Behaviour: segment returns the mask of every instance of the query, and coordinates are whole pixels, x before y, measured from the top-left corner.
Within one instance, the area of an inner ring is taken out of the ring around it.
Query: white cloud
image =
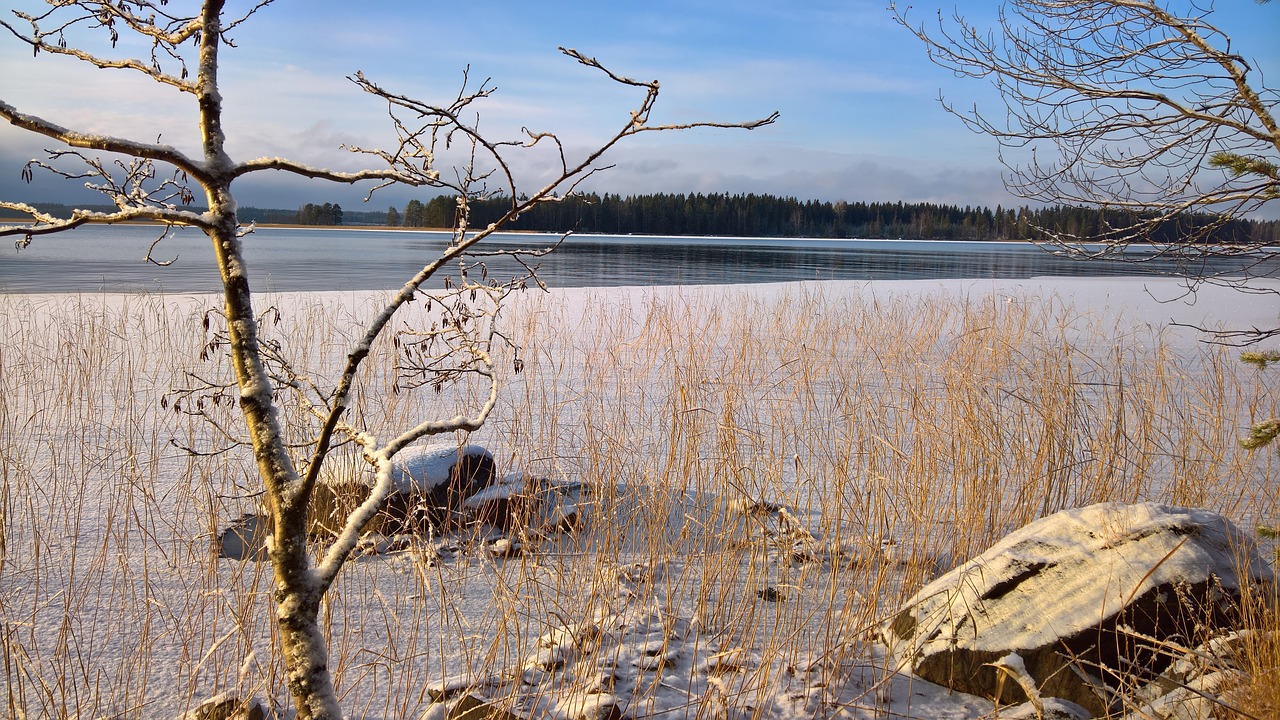
[[[499,91],[479,105],[483,128],[501,138],[519,138],[521,128],[556,132],[575,148],[601,142],[622,126],[641,94],[557,54],[555,44],[575,45],[624,75],[663,81],[654,122],[752,119],[780,109],[780,123],[752,133],[706,132],[639,138],[605,158],[619,167],[592,180],[591,187],[615,192],[759,192],[825,199],[931,201],[959,204],[1010,204],[1000,182],[995,146],[991,139],[971,135],[936,105],[939,86],[962,104],[991,97],[984,82],[962,83],[930,64],[918,42],[893,22],[880,0],[814,0],[810,2],[665,0],[643,5],[547,3],[536,13],[500,0],[439,13],[389,2],[371,2],[354,11],[344,2],[270,6],[235,33],[239,48],[225,52],[222,76],[230,150],[237,159],[279,154],[312,164],[352,169],[361,161],[340,146],[388,147],[395,142],[383,102],[363,94],[343,77],[359,68],[392,91],[443,103],[457,94],[463,68],[471,62],[473,85],[490,75]],[[168,142],[194,154],[199,150],[191,98],[154,85],[136,73],[87,70],[80,62],[32,55],[15,42],[0,40],[0,97],[21,109],[76,128]],[[247,204],[292,206],[309,201],[357,202],[363,190],[296,181],[277,173],[236,183],[255,197]],[[6,128],[0,130],[0,194],[24,197],[47,189],[18,183],[20,164],[49,143]],[[514,161],[533,185],[546,180],[558,163],[545,146]],[[425,191],[385,190],[383,197],[398,204]]]

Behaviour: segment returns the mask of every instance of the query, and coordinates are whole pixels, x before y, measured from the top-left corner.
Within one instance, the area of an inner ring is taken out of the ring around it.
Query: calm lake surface
[[[530,260],[545,283],[553,287],[600,287],[633,285],[730,284],[836,279],[1026,278],[1040,276],[1167,275],[1177,269],[1167,262],[1130,263],[1077,260],[1055,256],[1033,245],[1020,243],[889,240],[840,240],[773,238],[714,238],[573,235],[551,255]],[[89,227],[58,235],[35,237],[28,248],[0,247],[0,293],[215,292],[221,289],[209,242],[201,233],[189,229],[175,230],[152,250],[152,257],[170,265],[161,267],[143,260],[150,246],[163,232],[159,227],[134,225]],[[246,238],[246,252],[255,291],[375,290],[397,288],[446,244],[448,236],[435,231],[261,228]],[[497,249],[538,248],[556,240],[552,235],[505,234],[492,237],[489,245]],[[506,278],[520,271],[505,257],[487,261],[490,277]]]

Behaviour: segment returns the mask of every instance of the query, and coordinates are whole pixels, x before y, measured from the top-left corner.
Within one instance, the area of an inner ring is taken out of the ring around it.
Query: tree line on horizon
[[[294,223],[304,225],[330,226],[343,224],[344,212],[338,203],[325,203],[321,205],[308,203],[296,212]]]
[[[1124,226],[1134,216],[1126,211],[1081,207],[1015,208],[947,205],[934,203],[817,201],[760,194],[653,194],[625,196],[595,193],[570,196],[532,209],[507,225],[510,230],[679,236],[692,235],[755,237],[892,238],[989,241],[1041,239],[1037,228],[1050,228],[1083,238],[1105,237],[1109,228]],[[1203,212],[1158,226],[1152,242],[1175,242],[1193,229],[1220,222],[1210,237],[1217,243],[1280,243],[1280,221],[1225,220]],[[450,196],[439,196],[426,202],[411,200],[402,212],[390,207],[385,220],[388,225],[410,227],[453,228],[457,202]],[[471,227],[484,227],[498,218],[511,206],[509,197],[473,201],[469,207]]]
[[[553,203],[539,205],[506,225],[510,230],[521,231],[658,235],[669,236],[696,235],[741,237],[880,238],[987,241],[1043,239],[1038,229],[1047,228],[1085,239],[1106,236],[1108,229],[1132,224],[1133,212],[1076,206],[997,208],[929,203],[818,201],[760,194],[694,193],[628,195],[591,193],[570,196]],[[454,227],[457,203],[453,197],[442,194],[427,201],[410,200],[402,211],[392,206],[384,211],[345,211],[336,204],[306,204],[295,210],[241,207],[238,214],[243,222],[337,226],[342,224],[444,229]],[[1150,239],[1158,243],[1175,243],[1196,229],[1217,222],[1222,223],[1209,237],[1211,242],[1280,244],[1280,221],[1225,219],[1201,212],[1160,224]],[[471,227],[486,227],[511,207],[509,197],[472,200],[469,210]],[[37,202],[36,207],[55,214],[70,214],[71,206]]]

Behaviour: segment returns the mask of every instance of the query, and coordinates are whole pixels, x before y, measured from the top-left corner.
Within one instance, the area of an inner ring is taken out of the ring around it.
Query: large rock
[[[265,516],[257,514],[245,514],[217,535],[214,545],[214,551],[217,557],[241,560],[264,560],[267,555],[267,539],[272,533],[270,522]]]
[[[1169,662],[1168,655],[1153,651],[1153,641],[1178,637],[1180,644],[1236,623],[1241,585],[1274,583],[1273,574],[1248,537],[1216,513],[1150,504],[1129,505],[1110,503],[1061,512],[1037,521],[1009,535],[986,552],[927,585],[880,628],[881,637],[900,666],[931,682],[1012,704],[1029,699],[1015,681],[1000,682],[995,664],[1015,652],[1043,696],[1063,698],[1100,715],[1114,709],[1112,692],[1119,687],[1131,689],[1160,673]]]
[[[410,533],[425,534],[428,528],[439,530],[449,525],[462,510],[464,500],[494,483],[497,471],[492,455],[481,446],[448,444],[410,445],[395,456],[391,491],[381,511],[365,529],[389,536]],[[371,486],[362,481],[340,481],[318,485],[313,502],[311,528],[314,535],[329,536],[337,533],[351,511],[368,497]]]
[[[465,499],[492,484],[497,476],[493,456],[481,446],[446,443],[414,446],[406,448],[396,455],[392,478],[392,495],[417,499],[423,510],[433,519],[442,520],[459,511]]]

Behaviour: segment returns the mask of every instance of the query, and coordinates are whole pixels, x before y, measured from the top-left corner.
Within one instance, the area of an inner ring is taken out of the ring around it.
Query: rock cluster
[[[392,552],[422,545],[422,538],[442,535],[455,529],[483,526],[505,535],[519,535],[524,538],[575,530],[582,521],[583,486],[570,483],[557,483],[516,472],[499,478],[493,456],[479,445],[434,445],[408,447],[396,456],[391,491],[382,509],[366,528],[358,552]],[[313,500],[310,526],[313,537],[322,542],[337,535],[351,511],[367,498],[372,487],[359,480],[318,484]],[[249,513],[230,524],[217,535],[213,550],[218,557],[242,560],[265,560],[271,529],[266,515]],[[520,552],[521,540],[500,538],[486,546],[495,553],[514,554]]]

